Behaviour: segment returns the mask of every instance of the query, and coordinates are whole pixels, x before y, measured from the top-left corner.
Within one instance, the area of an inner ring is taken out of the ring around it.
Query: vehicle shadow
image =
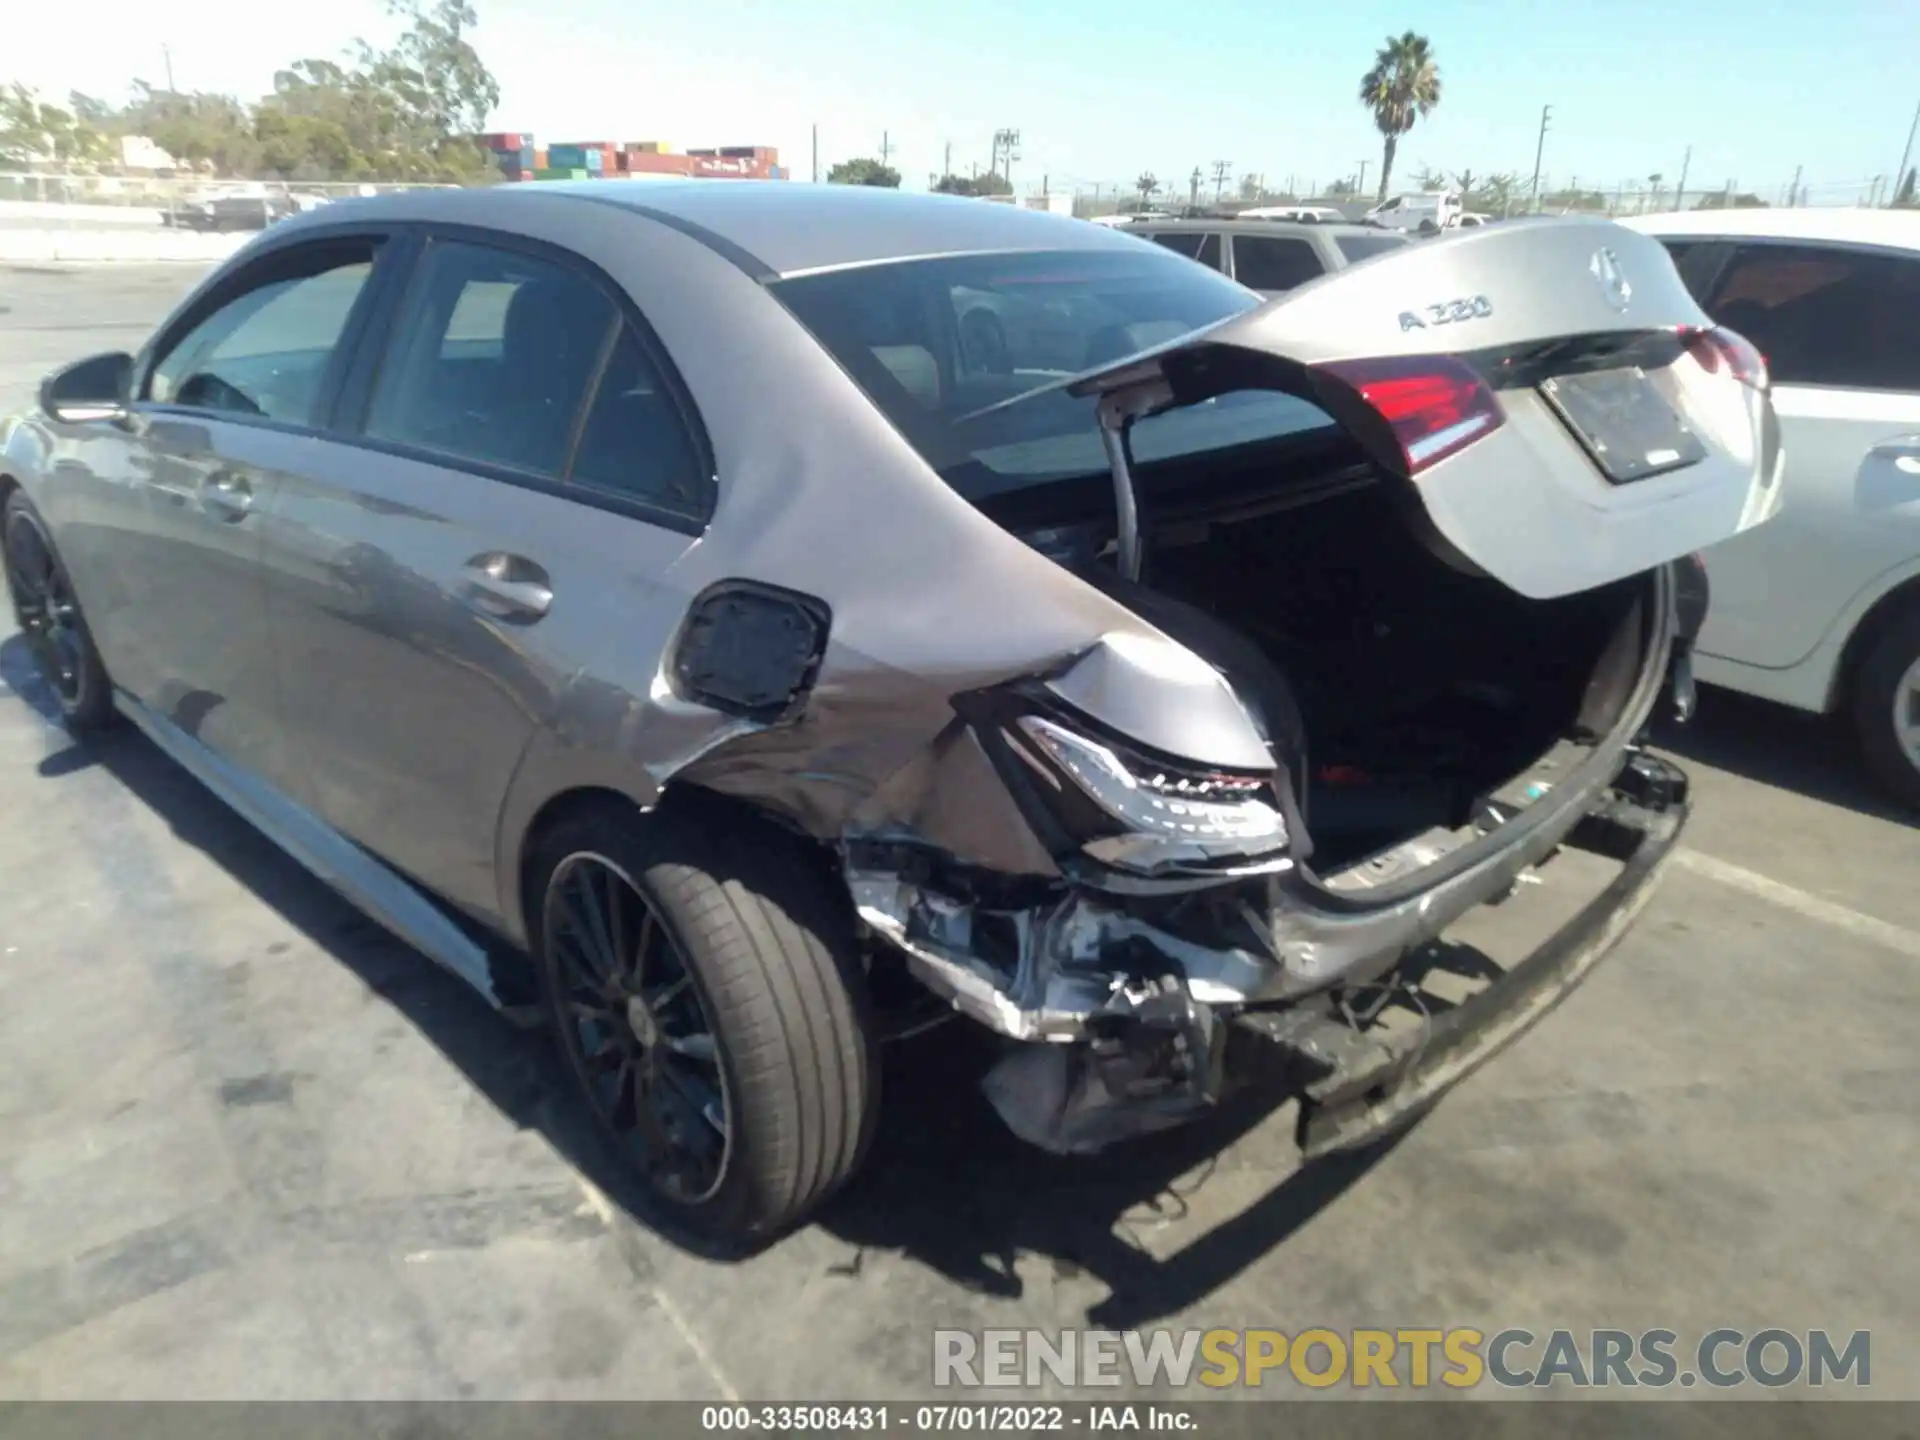
[[[1110,1295],[1089,1311],[1088,1322],[1117,1330],[1141,1326],[1197,1303],[1277,1247],[1375,1165],[1398,1139],[1282,1173],[1262,1196],[1163,1259],[1129,1238],[1186,1218],[1224,1152],[1273,1115],[1271,1103],[1253,1096],[1227,1103],[1203,1122],[1087,1157],[1055,1157],[1028,1147],[1005,1130],[976,1085],[994,1056],[992,1036],[957,1021],[883,1050],[883,1107],[869,1158],[859,1178],[825,1208],[817,1223],[852,1249],[835,1271],[857,1276],[869,1251],[898,1252],[979,1293],[1017,1300],[1024,1290],[1017,1261],[1038,1255],[1063,1278],[1084,1272],[1105,1285]],[[168,825],[174,837],[200,851],[390,1004],[514,1124],[540,1132],[561,1156],[622,1210],[666,1240],[707,1255],[661,1217],[579,1104],[547,1033],[513,1027],[463,984],[369,920],[274,846],[129,725],[51,753],[39,768],[49,778],[101,769]],[[0,679],[52,724],[58,714],[18,635],[0,642]]]
[[[1915,817],[1881,792],[1861,761],[1853,736],[1842,717],[1815,715],[1728,690],[1702,685],[1697,713],[1683,726],[1662,718],[1653,729],[1654,744],[1676,757],[1875,818],[1906,824],[1915,824]]]

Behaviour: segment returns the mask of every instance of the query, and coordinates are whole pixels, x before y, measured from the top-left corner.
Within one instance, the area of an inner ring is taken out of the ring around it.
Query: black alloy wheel
[[[543,939],[563,1008],[561,1041],[566,1054],[600,1118],[662,1196],[680,1206],[695,1207],[715,1197],[725,1182],[732,1153],[732,1113],[728,1083],[699,983],[665,924],[628,875],[606,856],[584,851],[564,858],[551,876],[543,912]]]

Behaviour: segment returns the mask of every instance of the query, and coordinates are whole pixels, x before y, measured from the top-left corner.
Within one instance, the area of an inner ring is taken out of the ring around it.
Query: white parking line
[[[663,1288],[656,1284],[648,1286],[649,1294],[681,1336],[720,1391],[723,1399],[731,1403],[740,1403],[742,1397],[688,1319]],[[609,1198],[589,1180],[576,1173],[574,1177],[589,1207],[611,1231],[620,1223],[622,1218]]]
[[[1673,862],[1703,876],[1914,959],[1920,960],[1920,934],[1695,850],[1683,847],[1675,853]]]

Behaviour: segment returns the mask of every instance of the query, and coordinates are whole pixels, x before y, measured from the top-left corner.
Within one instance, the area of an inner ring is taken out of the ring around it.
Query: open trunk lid
[[[1666,563],[1762,522],[1778,507],[1779,447],[1763,361],[1738,335],[1712,327],[1657,241],[1602,220],[1545,218],[1452,235],[1351,266],[1217,324],[1045,388],[1099,396],[1117,481],[1127,488],[1125,430],[1135,419],[1242,390],[1281,390],[1313,401],[1354,434],[1378,465],[1409,480],[1439,535],[1469,561],[1527,597],[1573,594]]]

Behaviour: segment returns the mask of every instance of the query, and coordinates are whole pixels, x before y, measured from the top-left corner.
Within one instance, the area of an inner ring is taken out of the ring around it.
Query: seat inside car
[[[605,341],[613,310],[605,297],[587,283],[571,277],[539,277],[517,287],[504,316],[498,373],[495,377],[499,443],[508,452],[499,457],[511,463],[549,472],[556,471],[563,460],[574,420]]]

